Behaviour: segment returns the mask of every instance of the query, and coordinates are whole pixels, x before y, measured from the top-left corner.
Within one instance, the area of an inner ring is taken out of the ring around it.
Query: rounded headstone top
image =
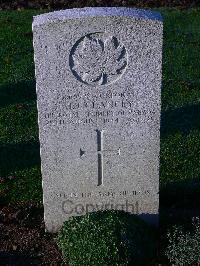
[[[155,20],[162,21],[162,17],[160,13],[148,10],[131,8],[119,7],[87,7],[83,8],[75,8],[52,12],[36,16],[34,16],[33,27],[41,25],[59,21],[63,21],[68,19],[72,19],[85,17],[110,16],[116,16],[127,17],[138,18],[148,20]]]

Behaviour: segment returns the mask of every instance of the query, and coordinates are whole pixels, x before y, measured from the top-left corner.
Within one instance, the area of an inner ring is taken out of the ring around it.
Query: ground
[[[52,235],[45,233],[43,219],[43,210],[39,207],[31,204],[27,205],[18,207],[11,206],[2,206],[0,209],[0,230],[1,234],[0,241],[0,265],[61,265],[62,261],[61,255],[58,250]]]
[[[57,265],[61,264],[61,258],[52,236],[44,233],[42,201],[42,192],[37,117],[33,54],[31,25],[33,16],[46,10],[21,10],[17,11],[4,11],[0,13],[0,229],[0,246],[2,265],[8,259],[13,260],[31,260],[32,265],[41,265],[45,264]],[[158,8],[164,18],[163,70],[162,87],[161,147],[160,171],[161,225],[161,236],[171,224],[185,222],[192,216],[200,216],[200,201],[199,197],[200,189],[200,169],[199,165],[200,145],[200,122],[199,117],[200,79],[200,33],[199,29],[200,17],[198,9],[180,10],[181,9]]]

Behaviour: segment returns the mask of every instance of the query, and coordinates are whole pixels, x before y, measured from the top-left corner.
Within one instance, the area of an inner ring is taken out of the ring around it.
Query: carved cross
[[[116,150],[104,150],[103,143],[103,135],[104,131],[102,130],[96,130],[97,134],[97,151],[90,151],[89,153],[95,153],[97,152],[98,168],[98,179],[97,186],[103,185],[104,173],[104,162],[103,157],[104,159],[104,154],[108,152],[114,153],[118,155],[120,155],[120,148],[119,148]],[[86,152],[86,151],[80,149],[80,158],[87,153]]]

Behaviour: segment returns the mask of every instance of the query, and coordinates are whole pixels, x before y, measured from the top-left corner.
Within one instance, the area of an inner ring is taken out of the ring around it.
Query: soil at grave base
[[[51,265],[55,266],[60,265],[67,266],[67,264],[64,264],[62,260],[61,255],[54,240],[55,236],[51,234],[45,233],[44,227],[43,216],[43,209],[37,206],[30,205],[26,206],[15,207],[11,206],[0,206],[0,266],[9,265]]]
[[[0,206],[0,266],[10,265],[14,266],[18,265],[20,266],[35,265],[68,266],[62,260],[61,254],[54,240],[55,235],[45,233],[43,217],[43,207],[29,203],[17,206],[8,205]],[[168,223],[176,220],[182,222],[188,218],[200,215],[200,210],[190,210],[187,212],[182,209],[176,210],[170,207],[164,210],[170,220],[166,222]],[[165,240],[164,238],[166,229],[164,225],[164,229],[160,228],[160,237],[159,246],[164,244]],[[155,261],[155,266],[164,266],[166,263],[161,264]],[[158,247],[158,255],[159,251],[160,247]]]
[[[0,9],[15,9],[32,8],[37,9],[37,8],[54,10],[57,9],[73,8],[89,6],[118,6],[135,7],[144,8],[165,7],[191,8],[200,7],[199,0],[143,0],[136,0],[132,1],[128,0],[78,0],[74,1],[70,0],[66,1],[67,0],[0,0]]]

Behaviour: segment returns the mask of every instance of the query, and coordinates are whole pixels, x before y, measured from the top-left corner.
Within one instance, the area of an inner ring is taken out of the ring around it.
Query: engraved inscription
[[[75,77],[80,81],[86,84],[91,85],[103,85],[111,83],[115,81],[120,78],[125,71],[127,64],[127,52],[123,44],[115,37],[105,33],[91,33],[81,38],[76,42],[71,51],[70,56],[70,67]]]
[[[89,125],[96,125],[97,120],[104,124],[118,124],[122,121],[126,121],[129,123],[144,123],[147,121],[153,121],[156,116],[156,109],[149,109],[144,107],[137,106],[135,96],[133,91],[127,91],[113,92],[110,90],[101,90],[101,92],[95,94],[95,97],[92,97],[92,92],[81,92],[71,93],[69,89],[66,89],[65,95],[58,95],[52,104],[52,109],[47,112],[48,113],[43,112],[44,125],[54,126],[58,126],[62,127],[66,124],[72,124],[77,126],[82,125],[86,126]]]
[[[154,195],[156,193],[152,191],[147,189],[145,190],[138,191],[134,190],[129,190],[115,191],[111,190],[105,191],[91,192],[67,193],[63,193],[57,194],[57,197],[62,198],[72,198],[74,199],[79,198],[83,198],[102,197],[109,197],[113,198],[118,197],[137,197],[144,196],[149,197]]]

